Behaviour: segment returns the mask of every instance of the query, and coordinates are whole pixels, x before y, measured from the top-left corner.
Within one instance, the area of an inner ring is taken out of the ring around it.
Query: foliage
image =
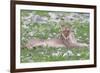
[[[67,12],[59,12],[43,11],[25,10],[21,10],[21,48],[22,46],[21,51],[21,62],[39,62],[56,61],[73,60],[84,60],[89,59],[89,49],[87,48],[83,48],[79,49],[75,48],[61,48],[47,47],[49,46],[45,47],[35,47],[31,50],[28,49],[23,47],[28,40],[32,38],[43,39],[59,38],[60,34],[59,36],[60,30],[60,26],[59,21],[61,17],[64,17],[64,24],[67,26],[71,26],[71,27],[73,30],[78,41],[81,42],[90,44],[89,43],[89,14],[87,13],[83,13]]]

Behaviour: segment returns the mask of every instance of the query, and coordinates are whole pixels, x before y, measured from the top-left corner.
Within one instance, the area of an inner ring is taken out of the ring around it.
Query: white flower
[[[25,40],[25,37],[22,37],[22,40]]]
[[[49,19],[46,17],[42,17],[43,20],[46,21]]]
[[[83,37],[81,36],[77,37],[80,39]]]
[[[56,18],[56,14],[51,12],[48,13],[49,16],[51,16],[49,17],[53,19]]]
[[[86,40],[90,39],[88,38],[87,36]]]
[[[68,50],[67,52],[69,56],[73,56],[74,55],[72,51]]]
[[[50,34],[49,33],[49,37],[52,37],[54,35]]]
[[[77,56],[81,56],[81,54],[77,53]]]
[[[63,49],[61,48],[56,49],[59,51],[60,51]]]
[[[40,33],[43,35],[45,35],[45,33],[43,32]]]
[[[52,53],[52,56],[58,56],[58,53]]]
[[[84,33],[84,36],[88,35],[86,34],[88,33]]]
[[[64,53],[63,56],[67,56],[68,54],[69,53]]]
[[[56,33],[53,33],[53,35],[56,35]]]
[[[35,34],[33,32],[29,32],[29,35],[32,36]]]
[[[22,26],[22,27],[27,29],[28,27],[29,26],[23,25]]]
[[[44,52],[40,52],[40,54],[44,54]]]
[[[48,39],[51,39],[49,36]]]
[[[57,56],[61,54],[62,53],[58,51],[54,53],[52,53],[53,56]]]

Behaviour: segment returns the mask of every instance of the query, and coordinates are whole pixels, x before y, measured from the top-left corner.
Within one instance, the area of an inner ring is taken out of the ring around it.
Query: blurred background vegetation
[[[59,38],[60,36],[60,26],[59,22],[61,17],[65,18],[64,19],[64,25],[69,26],[72,28],[75,34],[75,36],[79,42],[85,43],[89,44],[89,17],[90,19],[89,13],[70,12],[59,12],[47,11],[31,10],[21,10],[20,15],[21,13],[20,17],[21,23],[20,21],[21,29],[21,47],[23,47],[27,41],[33,38],[38,39],[46,39]],[[45,62],[56,61],[79,60],[85,60],[89,59],[89,49],[87,48],[80,48],[82,49],[74,48],[57,48],[51,47],[45,46],[47,47],[40,46],[39,47],[35,47],[31,50],[30,50],[27,48],[21,48],[21,54],[20,59],[21,57],[21,62],[27,63],[30,62]]]

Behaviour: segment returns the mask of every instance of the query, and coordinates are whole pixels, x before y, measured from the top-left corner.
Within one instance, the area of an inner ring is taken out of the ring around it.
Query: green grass
[[[26,48],[21,49],[21,62],[25,62],[23,63],[28,62],[41,62],[56,61],[64,61],[67,60],[65,61],[74,60],[85,60],[89,59],[89,52],[88,48],[82,49],[84,48],[80,49],[75,49],[77,48],[69,49],[69,50],[65,48],[59,48],[45,47],[37,47],[35,48],[31,49],[33,50],[29,50]],[[71,51],[73,53],[69,53],[68,55],[68,51]]]
[[[41,62],[56,61],[62,61],[77,60],[85,60],[89,59],[89,49],[87,48],[79,48],[81,49],[75,48],[56,48],[50,47],[46,46],[48,47],[36,47],[30,50],[27,48],[21,48],[21,58],[20,56],[21,62],[27,63],[30,62]],[[28,40],[32,38],[42,39],[55,38],[59,38],[60,34],[59,36],[60,29],[60,25],[53,22],[43,24],[33,23],[29,24],[31,25],[27,25],[23,24],[23,22],[21,19],[21,46],[27,42],[27,40]],[[70,26],[70,23],[74,31],[76,31],[75,35],[77,39],[78,38],[79,40],[78,41],[85,43],[89,43],[89,23],[85,22],[81,24],[79,23],[82,21],[77,21],[76,19],[76,21],[68,23]],[[35,13],[41,16],[48,16],[48,12],[50,11],[36,11],[28,10],[30,11],[26,10],[21,10],[21,17],[27,16],[31,13]],[[66,12],[66,13],[63,14],[69,15],[70,15],[70,14]],[[26,26],[28,28],[25,28]],[[24,25],[25,27],[23,27]]]

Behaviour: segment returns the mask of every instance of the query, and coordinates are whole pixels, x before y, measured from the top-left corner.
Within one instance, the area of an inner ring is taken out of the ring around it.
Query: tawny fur
[[[88,47],[88,45],[84,43],[81,43],[77,42],[76,38],[75,38],[74,34],[71,30],[71,29],[67,27],[63,27],[61,30],[61,38],[59,39],[54,39],[44,40],[36,39],[32,39],[27,42],[26,47],[30,49],[37,46],[43,46],[56,47],[60,47],[73,48],[81,48]]]

